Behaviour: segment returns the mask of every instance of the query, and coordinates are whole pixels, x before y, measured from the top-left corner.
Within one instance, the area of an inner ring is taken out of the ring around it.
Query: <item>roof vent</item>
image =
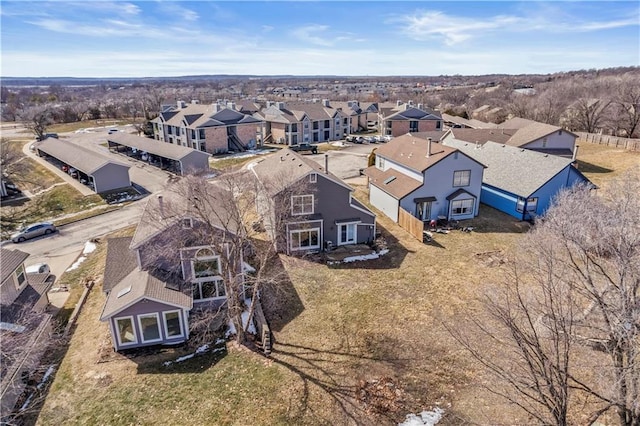
[[[383,182],[385,185],[390,183],[394,181],[396,178],[396,176],[392,176],[388,178]]]
[[[132,289],[131,285],[128,286],[120,290],[117,294],[117,298],[119,298],[129,293],[131,290]]]

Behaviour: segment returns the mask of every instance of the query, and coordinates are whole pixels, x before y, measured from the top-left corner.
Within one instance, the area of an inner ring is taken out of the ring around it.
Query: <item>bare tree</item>
[[[618,128],[624,131],[625,136],[631,138],[637,135],[640,124],[640,77],[632,74],[622,76],[616,91],[616,95],[613,106],[614,106],[613,120]]]
[[[572,129],[583,131],[590,133],[595,133],[605,125],[606,115],[612,101],[599,98],[579,98],[574,104],[569,107],[569,124]]]
[[[52,110],[46,106],[44,107],[35,107],[26,111],[21,118],[24,122],[25,127],[33,132],[37,139],[43,139],[48,128],[53,122],[53,117]]]
[[[486,304],[488,317],[471,320],[482,339],[474,340],[473,334],[452,330],[454,335],[472,355],[500,379],[501,385],[490,389],[516,404],[542,423],[562,425],[570,422],[571,405],[589,400],[590,424],[609,411],[614,411],[621,425],[636,425],[640,424],[640,238],[640,170],[635,170],[609,186],[604,196],[594,196],[586,186],[561,193],[545,216],[527,236],[515,261],[513,275],[509,277],[500,293],[490,296]],[[486,349],[490,340],[492,347],[501,348],[500,356]],[[587,360],[593,370],[584,371]]]
[[[19,179],[25,176],[28,169],[28,167],[26,163],[22,161],[25,157],[21,150],[21,147],[16,143],[11,143],[7,138],[0,138],[0,169],[2,172],[3,176],[12,181]]]

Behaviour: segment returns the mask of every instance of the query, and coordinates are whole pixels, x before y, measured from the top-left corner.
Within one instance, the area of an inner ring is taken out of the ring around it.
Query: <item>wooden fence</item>
[[[578,136],[577,143],[584,142],[617,147],[633,151],[640,151],[640,139],[632,139],[613,136],[589,133],[581,132],[575,132]]]
[[[422,221],[412,215],[407,211],[402,208],[399,208],[398,223],[401,227],[409,232],[413,236],[417,239],[422,242],[423,240],[423,235],[424,225]]]

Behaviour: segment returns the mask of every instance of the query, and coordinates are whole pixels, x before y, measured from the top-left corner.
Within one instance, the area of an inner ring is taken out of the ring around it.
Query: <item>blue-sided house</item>
[[[168,191],[149,200],[133,237],[109,239],[103,284],[106,300],[100,320],[109,324],[114,350],[122,350],[155,345],[173,345],[185,342],[189,337],[189,321],[192,314],[203,310],[223,308],[226,303],[225,277],[240,277],[239,286],[244,286],[243,274],[248,266],[240,258],[237,263],[231,260],[227,244],[239,228],[231,218],[225,218],[224,211],[210,212],[197,211],[183,195]],[[212,191],[218,191],[217,186],[211,185]],[[217,203],[206,203],[213,206]]]
[[[560,190],[582,183],[595,187],[587,178],[572,165],[572,159],[543,153],[489,141],[482,144],[471,143],[444,138],[444,143],[456,148],[487,166],[484,174],[480,201],[483,203],[521,220],[529,220],[545,213]]]

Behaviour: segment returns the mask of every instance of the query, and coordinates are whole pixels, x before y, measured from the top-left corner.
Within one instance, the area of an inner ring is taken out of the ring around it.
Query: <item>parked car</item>
[[[76,178],[78,177],[78,173],[76,169],[71,167],[68,169],[68,173],[71,177]]]
[[[294,151],[299,152],[311,151],[312,154],[317,154],[318,152],[317,146],[309,144],[310,143],[302,143],[300,144],[291,146],[290,148]]]
[[[391,141],[393,137],[390,135],[385,135],[384,138],[384,142],[387,142]]]
[[[39,263],[37,264],[31,265],[26,267],[25,269],[26,273],[50,274],[50,268],[48,264],[44,263]]]
[[[23,241],[43,235],[48,235],[57,231],[57,230],[54,224],[50,222],[43,222],[39,223],[32,224],[15,233],[11,236],[11,240],[15,243],[23,242]]]
[[[147,161],[149,160],[149,156],[147,152],[143,151],[140,158],[141,158],[142,161]]]

